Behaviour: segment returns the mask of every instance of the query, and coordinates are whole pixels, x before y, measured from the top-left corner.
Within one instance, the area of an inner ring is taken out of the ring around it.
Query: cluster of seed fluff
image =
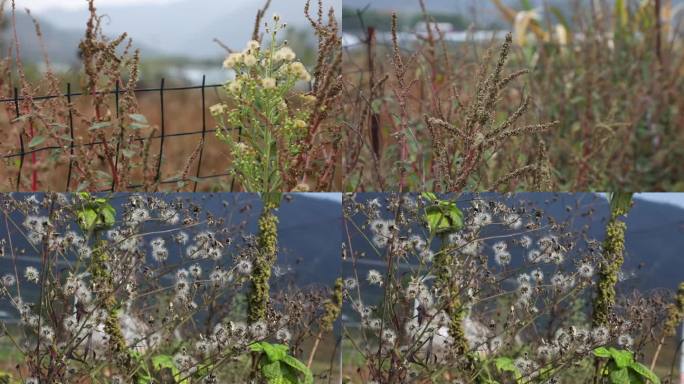
[[[356,260],[354,266],[366,265],[373,266],[344,279],[345,293],[364,336],[357,344],[380,381],[387,380],[382,361],[394,361],[396,372],[426,378],[409,361],[421,361],[428,365],[438,363],[448,367],[466,367],[474,363],[461,353],[453,333],[455,319],[470,351],[488,359],[498,356],[510,356],[521,373],[534,377],[550,362],[571,361],[592,356],[593,349],[607,344],[629,349],[634,343],[626,327],[613,325],[591,329],[571,318],[558,318],[549,332],[554,336],[550,340],[535,338],[531,329],[531,323],[539,327],[538,318],[555,312],[555,308],[570,305],[595,285],[595,273],[601,250],[597,241],[590,239],[584,229],[574,231],[569,229],[572,215],[562,221],[544,215],[544,208],[518,198],[499,196],[486,198],[473,194],[458,204],[464,214],[462,228],[442,237],[431,235],[425,224],[422,208],[427,202],[415,194],[373,196],[369,195],[345,194],[342,210],[348,222],[350,243],[344,247],[355,251],[345,258]],[[455,318],[445,312],[444,303],[448,299],[459,304]],[[452,285],[437,287],[434,283],[438,273],[445,273]],[[445,254],[451,255],[444,271],[436,271],[435,262]],[[386,304],[371,302],[376,297],[386,297]],[[578,209],[577,216],[586,212]]]
[[[5,259],[20,255],[28,260],[35,260],[23,269],[0,276],[0,302],[8,303],[15,309],[22,328],[22,335],[18,340],[24,354],[40,346],[40,354],[56,354],[64,369],[58,370],[74,380],[103,364],[110,366],[112,373],[122,378],[127,377],[120,355],[113,356],[112,321],[117,323],[117,336],[128,354],[172,353],[174,364],[185,375],[200,374],[199,368],[208,362],[234,358],[248,352],[250,344],[261,340],[290,344],[295,337],[291,328],[301,316],[289,305],[276,314],[271,307],[263,320],[246,325],[232,306],[254,271],[254,261],[260,253],[256,236],[245,232],[247,219],[229,226],[223,220],[229,213],[205,212],[198,203],[181,198],[171,199],[155,195],[113,195],[110,201],[116,209],[116,222],[109,227],[88,233],[81,229],[76,218],[82,199],[69,195],[47,194],[25,198],[21,195],[0,197],[3,213],[11,217],[24,216],[18,223],[21,230],[7,235],[22,235],[0,243]],[[53,301],[39,313],[40,304],[22,298],[28,292],[35,292],[37,288]],[[310,311],[312,318],[319,316],[323,300],[301,299],[319,303],[317,308],[297,308]],[[242,210],[240,205],[226,204],[223,209],[249,216],[250,210]],[[308,330],[303,329],[296,336],[300,341]],[[194,322],[198,318],[211,318],[212,322]],[[181,350],[170,348],[181,343],[187,347]],[[79,361],[72,360],[71,356],[78,356]]]

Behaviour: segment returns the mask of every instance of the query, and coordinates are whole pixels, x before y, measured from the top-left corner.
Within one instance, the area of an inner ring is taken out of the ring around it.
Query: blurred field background
[[[537,190],[534,180],[538,162],[547,163],[553,185],[544,189],[571,191],[625,189],[639,191],[678,191],[684,189],[683,145],[684,131],[684,71],[683,40],[684,3],[680,0],[497,0],[477,1],[413,0],[391,1],[344,0],[343,5],[345,79],[348,86],[345,120],[351,131],[345,167],[349,171],[346,188],[373,191],[398,184],[397,165],[401,163],[401,137],[406,137],[408,150],[406,190],[433,190],[440,180],[435,173],[439,159],[425,118],[438,118],[458,128],[464,127],[468,108],[476,101],[479,75],[492,73],[506,33],[512,32],[513,44],[502,76],[529,69],[529,74],[517,77],[499,94],[498,105],[491,111],[494,127],[513,115],[529,95],[530,103],[515,125],[519,127],[558,121],[558,125],[540,134],[516,135],[505,139],[482,155],[482,164],[469,178],[465,190]],[[458,138],[447,134],[450,168],[457,175],[467,153]],[[393,12],[397,12],[397,45],[404,63],[404,88],[397,82],[391,28]],[[406,113],[407,129],[400,127],[402,113]],[[491,60],[485,61],[487,48],[493,48]],[[397,95],[405,93],[404,108]],[[501,186],[495,183],[514,175]],[[514,173],[527,168],[528,174]],[[539,149],[543,142],[546,152]]]
[[[234,75],[221,66],[229,50],[241,50],[251,37],[257,12],[266,3],[246,0],[229,2],[210,0],[197,1],[173,0],[131,2],[123,0],[104,0],[95,2],[98,12],[103,15],[102,27],[106,36],[113,38],[124,32],[133,40],[132,49],[140,49],[140,77],[136,89],[159,89],[164,79],[164,88],[195,86],[223,84]],[[66,93],[69,82],[73,93],[83,91],[83,66],[78,45],[83,38],[88,18],[87,1],[58,2],[18,0],[16,4],[16,32],[20,45],[21,58],[28,81],[34,85],[33,96],[51,95],[55,93],[47,89],[44,81],[47,67],[43,54],[49,56],[50,68],[55,72],[60,93]],[[4,181],[2,190],[15,190],[20,157],[11,155],[22,152],[19,134],[26,127],[13,121],[16,117],[14,87],[20,87],[16,69],[16,50],[10,2],[5,1],[0,34],[0,45],[6,65],[0,84],[3,109],[0,113],[0,129],[4,133],[0,145],[0,174]],[[207,130],[214,130],[216,126],[208,108],[223,99],[222,87],[207,87],[205,103],[202,109],[201,89],[164,91],[165,136],[202,131],[204,118]],[[212,131],[205,138],[199,179],[195,179],[197,160],[190,167],[189,174],[193,180],[182,185],[174,183],[161,184],[159,188],[169,190],[193,190],[196,181],[198,191],[238,189],[227,174],[229,153],[227,147],[219,142]],[[304,13],[305,0],[288,1],[276,0],[271,2],[265,18],[277,13],[288,26],[284,38],[307,66],[314,66],[318,43]],[[65,157],[57,157],[60,150],[37,152],[37,167],[32,166],[31,156],[25,156],[22,177],[27,177],[35,168],[38,172],[39,189],[65,190],[69,164]],[[165,138],[160,177],[162,182],[178,178],[201,139],[201,133]],[[136,94],[141,113],[146,117],[150,128],[141,130],[143,137],[161,126],[161,108],[160,91],[149,91]],[[86,96],[73,98],[75,107],[86,116],[93,113],[92,100]],[[74,119],[75,145],[88,142],[88,128]],[[331,7],[340,13],[341,1],[325,0],[323,4],[325,14]],[[161,140],[153,139],[150,146],[150,154],[158,154]],[[29,147],[29,136],[25,133],[23,139],[26,152],[41,146]],[[115,96],[105,97],[110,109],[114,112]],[[39,39],[32,17],[39,23],[41,34]],[[103,158],[100,164],[102,173],[108,170]],[[310,12],[315,15],[318,10],[315,1]],[[19,103],[23,114],[25,106],[23,100]],[[27,190],[29,180],[21,180]],[[69,189],[74,190],[79,186],[72,184]],[[25,13],[25,6],[33,12]],[[53,144],[49,140],[42,145]]]

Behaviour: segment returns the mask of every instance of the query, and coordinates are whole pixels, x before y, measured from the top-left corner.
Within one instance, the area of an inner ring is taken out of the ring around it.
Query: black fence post
[[[70,134],[71,141],[70,146],[70,155],[68,173],[67,177],[66,190],[68,192],[70,188],[72,173],[74,157],[75,136],[74,135],[73,119],[71,99],[71,84],[67,82],[67,92],[66,96],[68,104],[68,114]]]
[[[23,139],[23,132],[21,131],[19,132],[20,148],[21,152],[20,156],[20,160],[16,188],[18,192],[20,188],[22,170],[24,161],[25,151]],[[14,102],[16,114],[17,119],[21,117],[19,102],[18,88],[16,86],[14,89]]]
[[[160,139],[159,158],[156,171],[156,181],[160,184],[173,184],[183,180],[176,178],[161,181],[161,168],[165,141],[166,137],[175,137],[201,135],[204,142],[208,134],[218,129],[207,127],[207,121],[206,90],[210,88],[214,89],[223,87],[223,84],[206,84],[206,76],[203,76],[202,85],[197,85],[173,87],[165,87],[165,78],[161,78],[161,86],[157,88],[141,88],[131,90],[137,95],[143,93],[160,92],[160,101],[161,115],[160,134],[147,137],[137,137],[131,140],[136,141],[143,141]],[[188,132],[166,133],[165,104],[164,95],[167,91],[187,91],[190,90],[201,90],[202,118],[202,128]],[[103,144],[103,141],[95,140],[91,142],[76,143],[73,102],[75,97],[92,95],[72,90],[71,83],[67,83],[65,93],[54,95],[44,95],[33,97],[29,100],[37,102],[65,97],[69,105],[68,115],[69,139],[70,137],[68,171],[65,189],[70,192],[76,164],[75,154],[77,148],[94,146]],[[47,145],[36,148],[29,148],[24,142],[24,129],[19,134],[19,151],[0,155],[0,160],[19,158],[19,164],[16,185],[16,191],[21,191],[21,185],[24,161],[27,154],[55,150],[60,150],[66,153],[66,146],[54,145]],[[193,191],[197,191],[200,180],[227,178],[231,176],[230,172],[222,172],[202,175],[202,169],[204,145],[201,146]],[[20,96],[19,89],[15,87],[13,97],[0,99],[0,103],[13,105],[16,113],[15,122],[22,117],[21,102],[28,99]],[[98,92],[107,95],[114,94],[117,107],[117,117],[121,119],[120,95],[128,90],[122,88],[120,82],[116,82],[114,90]],[[117,168],[123,139],[123,130],[121,130],[119,140],[117,144]],[[143,184],[130,184],[122,187],[129,189],[143,187]],[[242,131],[241,126],[238,130],[238,141],[241,141]],[[235,178],[232,178],[230,191],[234,190]],[[111,191],[115,186],[101,190],[101,192]]]
[[[197,191],[198,182],[200,175],[203,156],[204,145],[206,133],[206,112],[205,93],[206,75],[203,75],[202,81],[201,96],[202,120],[202,134],[200,150],[197,169],[196,174],[196,179],[194,183],[193,192]]]
[[[120,91],[120,84],[118,78],[115,83],[115,101],[116,115],[119,131],[119,136],[116,147],[115,168],[118,173],[118,165],[121,142],[123,141],[123,125],[120,120],[120,105],[119,101]],[[115,181],[113,176],[112,181],[111,191],[114,192],[115,186]]]
[[[160,104],[161,120],[160,124],[161,134],[160,142],[159,157],[157,165],[156,179],[157,183],[160,180],[163,151],[164,146],[165,132],[165,124],[164,101],[164,91],[165,79],[161,77],[161,83],[159,93],[160,91]]]

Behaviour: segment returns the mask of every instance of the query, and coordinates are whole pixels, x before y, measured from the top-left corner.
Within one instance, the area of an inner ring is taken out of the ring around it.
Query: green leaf
[[[422,198],[428,201],[433,202],[438,200],[437,195],[434,193],[428,192],[424,192],[420,194]]]
[[[280,361],[287,357],[288,351],[288,347],[284,345],[278,344],[272,344],[266,343],[264,346],[264,352],[270,361]]]
[[[30,114],[25,114],[27,115],[22,115],[18,117],[13,119],[11,122],[12,123],[16,123],[25,121],[31,118],[33,116]]]
[[[560,8],[559,8],[555,6],[550,6],[549,8],[552,14],[556,17],[558,21],[568,32],[568,33],[571,31],[570,26],[567,19],[564,15]]]
[[[660,384],[660,380],[658,376],[647,367],[639,362],[633,361],[629,366],[632,370],[644,378],[648,380],[654,384]]]
[[[123,149],[122,152],[123,156],[127,158],[131,158],[136,155],[136,152],[132,150],[128,149]]]
[[[596,348],[593,352],[595,356],[605,358],[610,358],[611,356],[610,350],[609,352],[608,349],[604,347],[598,347],[600,348]]]
[[[634,358],[632,352],[623,350],[619,350],[612,348],[608,349],[611,353],[612,358],[618,368],[624,368],[630,366],[634,362]]]
[[[141,114],[129,114],[129,117],[134,121],[138,123],[147,125],[148,123],[148,122],[145,116]]]
[[[528,0],[520,0],[522,8],[526,11],[530,11],[533,10],[533,7],[530,1]]]
[[[264,378],[266,378],[269,383],[273,382],[275,380],[281,380],[283,377],[283,373],[281,369],[281,363],[278,361],[273,361],[275,362],[266,363],[261,366],[261,372]]]
[[[313,384],[313,376],[311,370],[303,363],[297,359],[290,355],[286,355],[283,360],[283,362],[293,369],[304,375],[304,379],[303,384]]]
[[[262,352],[264,351],[264,347],[263,346],[264,342],[258,342],[250,345],[250,350],[253,352]]]
[[[89,129],[91,131],[106,128],[111,126],[111,122],[107,121],[103,121],[105,122],[99,122],[92,125]]]
[[[152,363],[154,368],[156,369],[169,368],[176,369],[172,356],[164,354],[160,354],[162,355],[157,355],[153,357],[152,358]]]
[[[282,193],[276,192],[266,192],[261,194],[262,199],[264,203],[265,204],[269,204],[275,206],[279,206],[282,197]]]
[[[102,209],[100,213],[103,224],[107,226],[111,226],[115,224],[116,218],[116,212],[114,208],[110,205],[108,203],[106,206],[102,207]]]
[[[632,193],[624,192],[615,192],[609,194],[609,198],[611,207],[611,213],[615,214],[628,211],[631,205],[632,199]]]
[[[627,368],[621,368],[616,370],[612,370],[609,375],[609,377],[611,384],[631,384],[629,376],[629,372]]]
[[[99,228],[105,228],[113,226],[116,220],[116,210],[109,204],[107,199],[100,198],[92,199],[88,193],[82,193],[81,197],[84,201],[82,208],[77,212],[77,217],[83,230],[90,231]]]
[[[87,189],[90,183],[86,180],[85,180],[78,184],[76,191],[79,192],[83,191]]]
[[[514,360],[508,357],[499,357],[494,360],[495,365],[496,369],[502,372],[512,372],[517,381],[519,379],[523,376],[522,375],[514,363]]]
[[[93,210],[87,209],[78,212],[78,217],[81,224],[84,228],[92,228],[97,220],[97,213]]]
[[[617,366],[619,368],[623,368],[627,367],[634,362],[634,358],[632,352],[624,350],[618,350],[612,347],[606,349],[605,347],[600,347],[593,351],[594,355],[598,357],[607,358],[611,359]]]
[[[261,352],[265,354],[269,361],[279,361],[283,359],[287,355],[288,351],[288,347],[284,345],[278,344],[273,344],[266,342],[258,342],[250,345],[250,349],[254,352]]]
[[[180,384],[189,384],[189,379],[187,378],[177,381],[183,376],[180,371],[175,365],[173,361],[173,357],[169,355],[165,354],[160,354],[152,357],[152,364],[154,369],[158,371],[165,369],[169,369],[171,372],[175,380]]]
[[[30,142],[29,141],[28,147],[31,148],[35,147],[43,143],[47,139],[45,136],[39,135],[38,136],[34,136]]]
[[[149,127],[149,125],[148,124],[134,123],[136,122],[129,124],[129,128],[136,130],[141,129],[143,129]]]
[[[425,207],[425,218],[429,229],[432,233],[439,234],[454,232],[460,230],[463,226],[463,214],[457,206],[455,202],[444,200],[434,200],[432,205]]]

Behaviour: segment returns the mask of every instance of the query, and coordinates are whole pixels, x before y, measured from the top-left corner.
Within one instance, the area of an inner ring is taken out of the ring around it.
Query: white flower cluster
[[[206,231],[197,234],[194,238],[194,243],[190,245],[186,248],[186,256],[190,259],[194,260],[199,259],[208,259],[216,261],[221,259],[223,255],[223,244],[218,240],[216,238],[214,232]]]

